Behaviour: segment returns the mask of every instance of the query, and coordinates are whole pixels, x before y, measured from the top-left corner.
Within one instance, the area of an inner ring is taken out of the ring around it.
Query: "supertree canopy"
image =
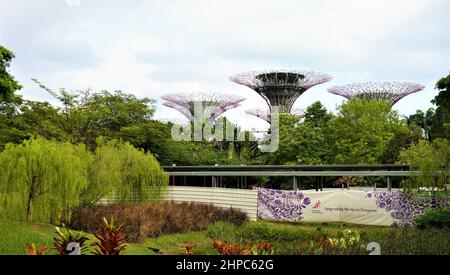
[[[348,99],[383,100],[388,101],[392,106],[404,97],[410,94],[423,90],[425,86],[418,84],[414,83],[400,82],[366,82],[364,83],[357,83],[338,86],[333,87],[328,89],[329,92],[338,95],[342,96]]]
[[[240,103],[246,99],[243,97],[233,95],[216,93],[181,93],[179,94],[171,94],[160,97],[164,100],[163,105],[177,110],[191,121],[195,121],[195,105],[198,104],[202,107],[202,111],[200,119],[211,122],[215,121],[219,116],[228,110],[240,106]]]
[[[255,116],[262,119],[267,122],[269,123],[271,122],[270,111],[256,108],[257,109],[250,109],[245,111],[247,114]],[[303,118],[305,114],[305,113],[304,109],[298,108],[292,108],[290,114],[299,118]]]
[[[281,71],[273,70],[271,71],[255,71],[234,75],[230,77],[230,80],[234,82],[251,88],[263,97],[269,106],[271,111],[272,106],[279,106],[281,113],[290,113],[293,105],[297,98],[311,87],[332,80],[331,76],[326,74],[310,71],[303,70]]]

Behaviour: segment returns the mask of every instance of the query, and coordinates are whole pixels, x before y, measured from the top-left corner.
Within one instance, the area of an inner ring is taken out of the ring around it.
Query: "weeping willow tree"
[[[445,139],[436,139],[431,142],[422,140],[417,144],[405,150],[400,153],[400,163],[408,163],[410,167],[410,176],[409,180],[403,182],[403,185],[407,191],[420,188],[421,187],[432,187],[433,191],[438,188],[445,188],[448,183],[450,176],[450,143]]]
[[[94,159],[89,170],[89,184],[87,189],[82,193],[83,204],[94,204],[98,202],[102,199],[113,199],[120,202],[127,201],[145,201],[158,199],[162,196],[162,192],[168,183],[168,175],[161,168],[157,160],[151,154],[135,148],[131,144],[117,140],[106,141],[99,138],[97,147],[94,154]]]
[[[67,215],[69,210],[80,203],[80,192],[88,186],[87,171],[91,158],[84,145],[75,145],[68,143],[61,143],[47,140],[43,138],[34,138],[17,145],[8,144],[5,149],[0,155],[0,212],[5,216],[16,219],[31,221],[58,223],[62,215]]]

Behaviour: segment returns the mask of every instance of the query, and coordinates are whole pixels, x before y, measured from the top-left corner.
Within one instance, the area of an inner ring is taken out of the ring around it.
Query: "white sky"
[[[349,0],[287,1],[216,0],[152,1],[96,0],[10,1],[0,0],[0,44],[12,50],[16,55],[10,70],[24,87],[19,93],[30,99],[54,102],[53,98],[29,80],[34,77],[53,89],[64,87],[70,90],[91,88],[95,90],[121,90],[132,93],[139,97],[150,97],[158,100],[156,119],[180,120],[184,116],[162,105],[160,96],[167,93],[196,91],[234,93],[248,97],[242,107],[226,112],[227,117],[244,127],[268,127],[266,123],[244,113],[247,108],[264,107],[264,101],[252,90],[229,81],[228,77],[232,74],[251,70],[278,69],[309,69],[330,74],[335,78],[330,82],[312,88],[297,100],[295,107],[305,107],[318,99],[332,112],[344,99],[325,91],[331,86],[355,82],[372,81],[405,81],[421,83],[427,87],[424,91],[408,96],[393,107],[403,116],[431,107],[430,101],[437,93],[433,85],[450,71],[450,0],[389,0],[375,1]]]

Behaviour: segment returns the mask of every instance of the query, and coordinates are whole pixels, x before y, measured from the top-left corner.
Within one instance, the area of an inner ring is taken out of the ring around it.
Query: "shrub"
[[[265,223],[257,222],[259,223],[251,223],[244,226],[239,230],[239,234],[240,238],[245,239],[253,240],[274,241],[296,241],[300,239],[310,239],[314,237],[314,232],[312,231],[300,230],[296,228],[295,229],[275,227]]]
[[[113,219],[111,219],[111,222],[108,222],[106,218],[103,218],[103,222],[101,227],[94,232],[95,236],[98,240],[91,244],[96,247],[94,255],[118,255],[125,249],[127,245],[126,240],[126,234],[122,230],[123,224],[118,226],[114,225]]]
[[[127,234],[129,242],[137,242],[143,237],[154,237],[164,234],[178,233],[185,232],[203,230],[216,221],[225,221],[237,225],[241,225],[248,221],[248,216],[243,212],[239,210],[230,208],[226,209],[205,204],[164,202],[155,202],[151,203],[125,203],[79,207],[72,209],[72,217],[69,222],[64,221],[73,228],[84,231],[93,232],[96,228],[98,221],[101,217],[112,218],[119,223],[125,224],[123,231]]]
[[[450,207],[446,207],[448,208],[435,209],[429,210],[425,212],[425,214],[417,216],[413,219],[417,227],[421,229],[430,228],[439,228],[450,227]]]
[[[209,225],[207,229],[207,237],[208,237],[215,240],[225,240],[229,242],[234,242],[238,241],[238,230],[237,226],[231,223],[223,221],[219,221]]]

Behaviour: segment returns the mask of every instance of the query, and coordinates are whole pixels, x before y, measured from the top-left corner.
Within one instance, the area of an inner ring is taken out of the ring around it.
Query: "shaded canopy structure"
[[[279,106],[281,113],[290,113],[294,103],[298,97],[310,88],[316,85],[324,83],[331,80],[332,76],[322,73],[305,70],[271,70],[269,71],[255,71],[233,75],[229,79],[234,82],[248,87],[252,89],[265,99],[269,107],[269,110],[272,110],[272,106]]]
[[[247,114],[255,116],[264,120],[269,123],[271,122],[270,113],[270,111],[269,110],[265,110],[256,108],[254,109],[250,109],[245,111]],[[305,112],[304,109],[300,108],[292,108],[290,114],[297,117],[302,118],[305,116]]]
[[[416,83],[400,82],[365,82],[363,83],[357,83],[338,86],[335,86],[328,89],[330,93],[342,96],[348,99],[381,100],[385,100],[389,102],[392,106],[407,95],[423,90],[425,86]]]
[[[238,107],[246,98],[234,95],[217,93],[181,93],[177,94],[169,94],[161,97],[164,101],[162,105],[175,109],[184,115],[188,120],[192,122],[198,119],[202,121],[214,122],[220,115],[229,110]],[[201,106],[201,112],[198,118],[195,117],[195,106]]]

